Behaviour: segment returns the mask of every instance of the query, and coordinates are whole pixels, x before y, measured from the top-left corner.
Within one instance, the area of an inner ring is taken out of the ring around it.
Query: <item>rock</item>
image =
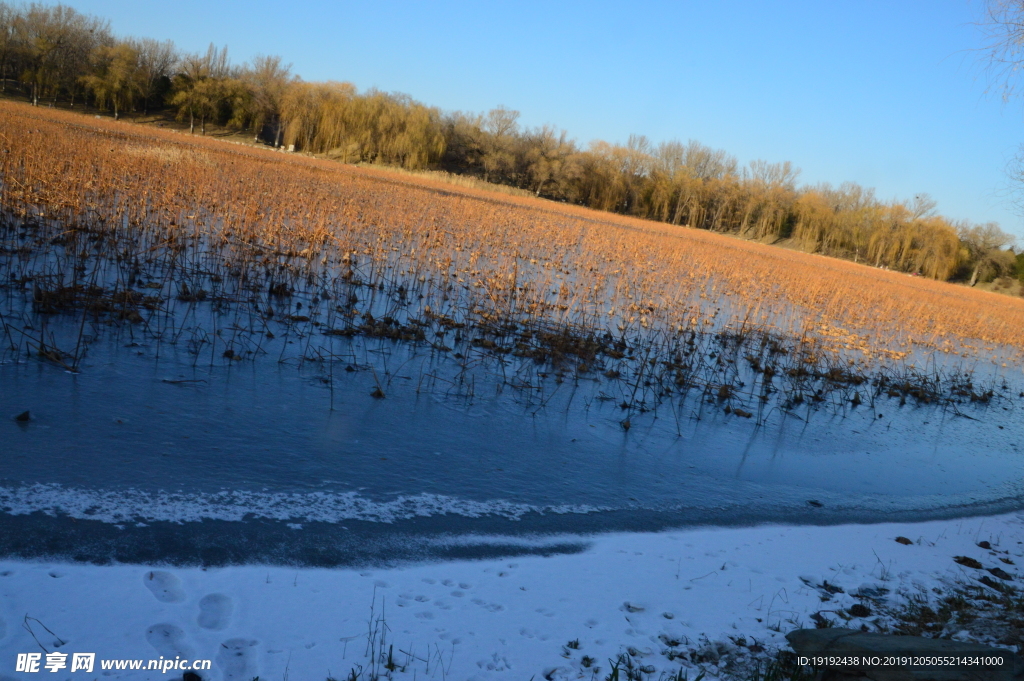
[[[852,605],[848,610],[848,613],[853,617],[863,618],[871,616],[871,609],[860,603]]]
[[[1005,581],[1012,581],[1013,577],[1008,573],[1002,569],[998,567],[990,568],[987,571],[994,576]]]
[[[963,566],[968,567],[975,569],[982,569],[983,565],[978,561],[972,558],[965,556],[954,556],[954,562]]]
[[[25,423],[31,421],[31,416],[30,411],[27,410],[21,413],[14,417],[15,422]]]
[[[858,630],[838,628],[803,629],[790,632],[786,637],[798,657],[829,656],[858,657],[973,656],[1002,656],[1006,663],[1000,667],[967,666],[963,665],[920,667],[857,664],[827,667],[819,678],[823,680],[860,679],[868,681],[1024,681],[1024,666],[1019,658],[1009,651],[979,644],[942,639],[932,639],[910,636],[895,636],[863,632]]]
[[[912,545],[913,541],[908,538],[901,536],[895,538],[895,542],[905,545]]]
[[[983,584],[1001,593],[1006,591],[1006,587],[1002,584],[994,580],[987,575],[983,575],[978,581]]]
[[[977,546],[983,549],[990,550],[992,549],[990,542],[984,540],[977,543]]]

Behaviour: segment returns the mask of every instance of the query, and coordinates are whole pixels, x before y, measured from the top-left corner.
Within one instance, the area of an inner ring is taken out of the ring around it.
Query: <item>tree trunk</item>
[[[978,279],[981,266],[980,261],[975,267],[972,274],[969,284],[970,287],[974,287],[976,284]]]
[[[190,135],[194,134],[194,116],[191,112],[190,115]]]
[[[683,192],[680,188],[677,195],[676,203],[671,222],[674,225],[679,225],[682,213],[683,201]]]

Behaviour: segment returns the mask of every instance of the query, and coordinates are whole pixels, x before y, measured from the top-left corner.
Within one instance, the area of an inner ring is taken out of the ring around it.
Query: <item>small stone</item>
[[[23,423],[31,421],[31,416],[30,411],[27,410],[21,413],[14,417],[14,421]]]
[[[905,545],[910,545],[914,542],[908,538],[901,536],[895,538],[895,542]]]
[[[981,541],[977,543],[977,546],[983,549],[990,550],[992,549],[990,542],[986,541]]]
[[[851,606],[848,610],[849,614],[853,617],[863,618],[871,616],[871,610],[866,606],[862,604],[858,603]]]

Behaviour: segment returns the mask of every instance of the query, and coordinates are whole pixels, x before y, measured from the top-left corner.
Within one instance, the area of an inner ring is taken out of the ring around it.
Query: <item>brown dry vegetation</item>
[[[81,303],[75,293],[97,283],[86,279],[90,257],[116,260],[121,273],[96,300],[134,304],[144,298],[125,292],[156,257],[168,262],[179,300],[201,300],[210,284],[234,277],[240,290],[263,291],[263,310],[304,286],[340,295],[330,282],[389,292],[403,312],[402,318],[374,319],[355,293],[333,309],[323,333],[343,335],[358,333],[416,341],[427,338],[417,325],[430,323],[442,330],[480,329],[472,345],[529,358],[537,344],[546,346],[544,360],[561,353],[592,365],[599,355],[621,359],[630,338],[694,340],[693,332],[744,336],[760,333],[762,351],[777,339],[789,339],[798,376],[806,363],[820,378],[840,376],[842,368],[897,361],[922,362],[915,350],[1017,362],[1024,347],[1024,301],[819,256],[794,252],[714,234],[530,198],[504,195],[381,170],[346,166],[330,162],[5,102],[0,102],[0,200],[13,230],[41,224],[61,225],[62,233],[49,241],[64,250],[63,266],[35,296],[52,309],[61,300]],[[38,245],[7,246],[12,280],[23,277],[15,268],[41,256]],[[520,322],[533,330],[511,340],[494,336]],[[574,341],[560,345],[544,335],[575,329]],[[677,354],[659,360],[677,374],[686,365]],[[732,388],[723,380],[717,397],[729,398]],[[756,372],[764,361],[746,356]],[[298,312],[289,321],[311,321]]]

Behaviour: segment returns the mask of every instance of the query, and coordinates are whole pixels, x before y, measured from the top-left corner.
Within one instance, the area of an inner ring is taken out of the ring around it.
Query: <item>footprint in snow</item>
[[[503,671],[507,669],[511,669],[512,665],[508,662],[507,658],[496,653],[492,653],[491,658],[486,658],[477,662],[478,667],[492,671]]]
[[[442,580],[441,584],[447,587],[451,587],[455,585],[454,581],[449,579]]]
[[[199,615],[196,621],[201,628],[218,631],[226,628],[230,622],[233,611],[233,603],[231,598],[224,594],[216,593],[204,596],[199,602]]]
[[[150,626],[146,633],[145,638],[156,651],[165,658],[173,658],[177,656],[184,658],[193,658],[192,650],[185,641],[185,633],[181,628],[173,624],[164,623]]]
[[[52,570],[48,572],[48,574],[51,578],[61,578],[65,576],[66,575],[62,572],[56,570]]]
[[[428,620],[432,620],[436,617],[432,612],[428,611],[423,611],[414,614],[418,618]]]
[[[220,646],[216,660],[217,664],[223,671],[223,681],[251,681],[254,677],[258,677],[259,673],[256,662],[256,654],[255,647],[259,641],[249,639],[235,638],[223,642]]]
[[[143,577],[143,581],[145,585],[159,601],[169,603],[175,603],[185,601],[185,594],[179,578],[171,573],[157,570],[148,572]]]

